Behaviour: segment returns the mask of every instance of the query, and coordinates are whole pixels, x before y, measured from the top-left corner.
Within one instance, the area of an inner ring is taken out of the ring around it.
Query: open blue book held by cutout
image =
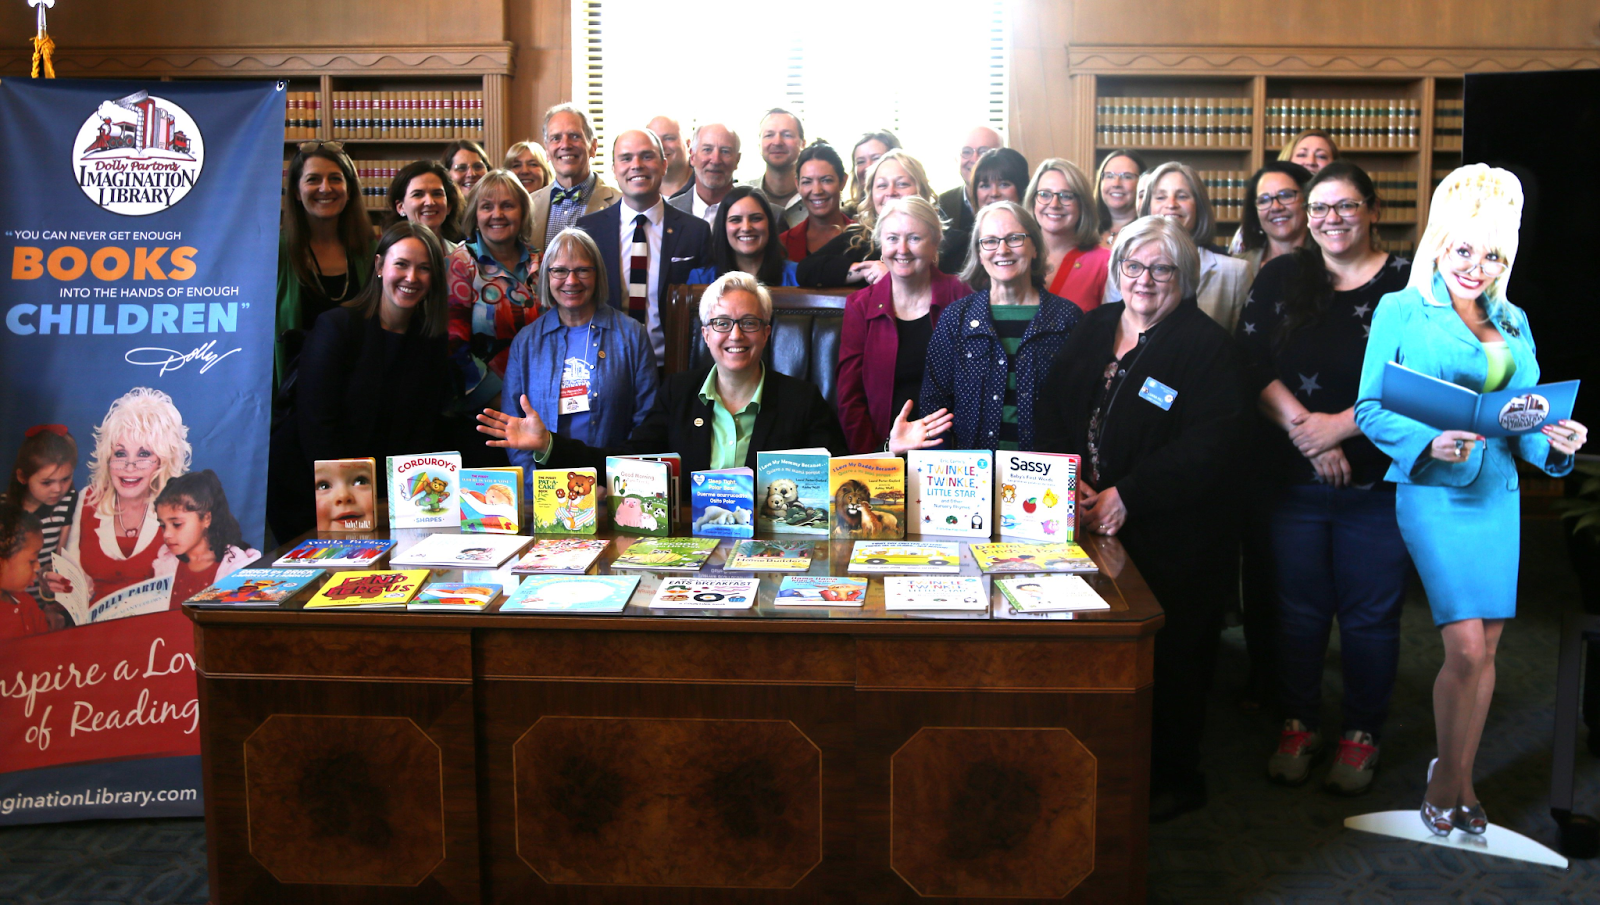
[[[1409,369],[1392,361],[1385,363],[1380,402],[1385,409],[1441,430],[1471,431],[1485,437],[1517,436],[1537,430],[1545,424],[1571,418],[1580,381],[1574,380],[1479,394],[1464,387]]]

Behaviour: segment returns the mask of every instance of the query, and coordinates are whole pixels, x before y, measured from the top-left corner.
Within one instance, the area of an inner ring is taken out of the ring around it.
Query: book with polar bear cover
[[[716,470],[693,471],[690,476],[692,534],[698,536],[744,538],[753,538],[754,474],[751,469],[742,467]]]
[[[828,534],[829,488],[828,484],[830,452],[824,448],[758,451],[756,477],[756,510],[758,527],[767,532],[824,536]]]
[[[935,451],[913,450],[907,456],[907,530],[925,535],[943,535],[987,539],[993,533],[991,496],[994,454],[989,450],[966,451]]]
[[[671,469],[668,463],[623,456],[608,456],[606,462],[606,478],[609,495],[607,503],[615,532],[624,535],[666,537],[670,535],[671,525],[670,501]]]
[[[899,540],[906,534],[906,482],[905,461],[891,452],[834,458],[830,459],[830,536],[839,539]]]
[[[1006,536],[1053,542],[1073,541],[1075,537],[1075,498],[1079,457],[1075,455],[1002,451],[997,453],[996,495],[999,533]]]

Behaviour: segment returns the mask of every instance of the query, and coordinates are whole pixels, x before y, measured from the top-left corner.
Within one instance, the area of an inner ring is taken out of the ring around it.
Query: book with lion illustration
[[[597,514],[598,478],[595,468],[577,468],[573,469],[540,469],[533,472],[533,533],[538,534],[556,533],[594,535],[597,529]]]
[[[829,466],[831,454],[826,448],[758,451],[756,477],[757,527],[768,532],[826,536],[829,529]]]
[[[830,536],[842,539],[902,539],[906,531],[906,484],[905,461],[896,455],[883,453],[831,458],[829,471],[830,507]]]
[[[476,469],[463,469],[460,474],[460,497],[461,531],[469,533],[517,534],[521,532],[523,472],[520,466]]]
[[[390,528],[424,527],[457,527],[461,517],[459,502],[461,458],[458,451],[388,457],[386,462]]]
[[[1079,457],[1074,455],[1022,452],[1001,452],[996,455],[998,469],[995,481],[999,531],[1002,535],[1054,542],[1072,541],[1075,537],[1075,498]]]
[[[671,469],[668,463],[624,456],[609,456],[606,461],[606,478],[608,490],[608,507],[616,533],[624,535],[666,537],[670,535],[672,519],[669,506],[671,481]]]

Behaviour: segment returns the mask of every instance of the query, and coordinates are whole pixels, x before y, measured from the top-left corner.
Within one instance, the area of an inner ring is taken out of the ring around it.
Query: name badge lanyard
[[[589,388],[602,353],[598,351],[594,325],[592,320],[587,326],[588,348],[582,360],[589,369],[588,379],[581,383],[569,383],[565,377],[566,365],[563,363],[563,377],[559,391],[559,414],[568,415],[590,411]]]

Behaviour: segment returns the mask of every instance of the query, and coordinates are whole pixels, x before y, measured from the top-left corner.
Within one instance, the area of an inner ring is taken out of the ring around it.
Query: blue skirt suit
[[[1355,411],[1356,424],[1393,462],[1385,478],[1397,484],[1396,512],[1402,536],[1420,574],[1437,626],[1467,619],[1506,619],[1515,615],[1520,542],[1520,506],[1515,455],[1557,477],[1571,471],[1574,457],[1553,453],[1546,437],[1538,431],[1476,444],[1466,461],[1451,463],[1432,458],[1428,447],[1442,431],[1384,409],[1379,400],[1385,363],[1391,361],[1481,393],[1489,369],[1484,347],[1456,313],[1441,277],[1435,276],[1430,297],[1413,287],[1384,296],[1374,313]],[[1504,340],[1516,367],[1504,387],[1531,387],[1538,383],[1539,371],[1535,347],[1524,311],[1506,301],[1493,307],[1490,319]]]

